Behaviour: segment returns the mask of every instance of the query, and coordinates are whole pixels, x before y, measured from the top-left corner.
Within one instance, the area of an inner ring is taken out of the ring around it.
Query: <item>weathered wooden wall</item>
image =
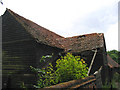
[[[27,40],[32,39],[30,34],[28,33],[27,32],[23,26],[19,23],[18,22],[10,13],[6,11],[2,17],[2,37],[3,35],[2,41],[3,43],[14,42],[20,40]]]
[[[5,13],[2,17],[2,49],[3,53],[2,64],[3,83],[2,83],[3,88],[6,87],[18,87],[18,85],[13,85],[13,83],[17,83],[19,82],[20,84],[20,81],[17,81],[16,76],[22,76],[17,78],[22,78],[23,75],[21,74],[25,74],[29,72],[30,72],[30,70],[29,65],[33,65],[35,61],[36,57],[35,59],[35,43],[31,37],[22,26],[20,23],[18,23],[16,19],[11,16],[9,12],[5,12]],[[12,85],[8,85],[8,80],[11,84]]]
[[[30,66],[30,65],[32,66],[36,66],[34,65],[36,61],[35,52],[36,54],[35,49],[35,47],[32,47],[33,43],[28,41],[24,42],[18,43],[4,44],[3,45],[3,60],[2,65],[3,81],[3,85],[6,80],[7,83],[8,78],[4,78],[5,76],[9,77],[8,76],[12,75],[12,76],[14,80],[15,76],[14,78],[13,76],[14,75],[18,74],[20,77],[20,74],[26,74],[30,73],[29,74],[31,73]],[[15,80],[17,81],[13,83],[17,83],[20,81]],[[12,82],[12,80],[10,81]]]
[[[57,56],[57,55],[61,50],[57,48],[53,47],[38,43],[34,40],[31,36],[24,28],[21,24],[17,22],[17,20],[10,15],[9,12],[6,12],[3,16],[2,21],[3,19],[2,26],[3,27],[2,34],[3,34],[2,39],[2,52],[3,50],[2,66],[3,82],[2,84],[3,88],[9,87],[12,88],[19,88],[21,82],[24,82],[27,87],[31,87],[34,86],[29,84],[35,84],[36,82],[35,77],[37,76],[31,75],[34,73],[30,71],[30,66],[37,67],[37,65],[39,65],[40,58],[44,55],[51,55],[53,53],[55,54],[52,59],[53,60],[55,60]],[[40,67],[45,66],[48,64],[46,63],[42,63]],[[49,62],[53,62],[48,60],[47,60]]]

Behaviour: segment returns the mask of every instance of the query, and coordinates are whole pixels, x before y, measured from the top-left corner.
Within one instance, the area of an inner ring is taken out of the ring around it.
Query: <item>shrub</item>
[[[30,67],[32,71],[38,74],[38,78],[39,78],[37,82],[37,85],[32,85],[36,88],[42,88],[46,86],[49,86],[55,84],[54,80],[55,80],[54,76],[54,72],[53,67],[51,63],[48,64],[50,65],[46,68],[41,68],[43,69],[37,68],[35,68],[31,66]],[[50,55],[46,55],[48,56],[42,56],[41,60],[39,61],[41,62],[45,62],[46,58],[50,58],[53,56]]]
[[[49,65],[47,68],[38,69],[31,66],[31,69],[34,71],[38,72],[38,75],[39,79],[37,85],[38,86],[34,85],[34,87],[39,88],[40,88],[56,84],[64,82],[75,79],[80,79],[87,76],[88,69],[87,65],[84,60],[79,57],[81,56],[74,56],[70,53],[67,53],[64,57],[60,56],[62,57],[56,61],[56,70],[54,70],[52,65],[50,62]]]
[[[74,56],[70,53],[67,53],[66,56],[62,57],[56,61],[56,65],[57,71],[56,69],[57,80],[61,82],[63,82],[75,79],[79,79],[87,76],[88,69],[87,65],[84,60],[79,57],[81,56]]]

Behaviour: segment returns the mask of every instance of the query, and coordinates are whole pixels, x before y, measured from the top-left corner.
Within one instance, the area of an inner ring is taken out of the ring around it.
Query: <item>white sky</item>
[[[65,37],[69,37],[73,36],[86,34],[91,33],[104,33],[105,37],[106,44],[107,50],[111,50],[115,49],[118,50],[118,1],[120,0],[3,0],[3,5],[0,4],[0,14],[3,14],[5,10],[6,7],[12,10],[22,16],[44,27],[60,35]]]

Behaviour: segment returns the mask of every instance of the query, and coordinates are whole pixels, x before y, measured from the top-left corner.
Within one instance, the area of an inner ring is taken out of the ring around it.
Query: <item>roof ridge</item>
[[[61,36],[43,27],[33,22],[32,21],[25,18],[21,16],[9,9],[6,9],[19,23],[23,26],[28,33],[30,33],[30,34],[38,43],[42,43],[46,45],[53,46],[51,47],[56,47],[62,49],[64,48],[61,48],[61,43],[60,45],[56,39],[57,38],[65,38]]]
[[[78,35],[77,36],[67,37],[65,38],[74,38],[79,37],[82,36],[80,37],[84,36],[88,36],[95,35],[99,35],[100,36],[104,34],[102,33],[92,33],[88,34]]]
[[[25,18],[22,16],[18,14],[7,8],[5,9],[11,13],[11,14],[15,16],[16,19],[16,17],[25,19],[25,20],[35,24],[36,25],[43,28],[48,31],[55,34],[56,35],[60,36],[61,38],[65,38],[63,36],[59,35],[52,31],[40,25],[39,25],[36,23],[26,18]]]
[[[67,37],[65,38],[59,35],[58,35],[55,33],[46,29],[47,28],[44,28],[33,22],[15,13],[9,9],[7,9],[8,12],[17,19],[18,22],[23,25],[23,26],[33,37],[38,43],[42,43],[50,46],[59,48],[60,49],[65,49],[63,50],[67,51],[71,50],[71,52],[81,52],[87,50],[91,50],[97,48],[101,48],[105,46],[104,38],[104,34],[102,33],[95,33],[80,35],[79,36]]]

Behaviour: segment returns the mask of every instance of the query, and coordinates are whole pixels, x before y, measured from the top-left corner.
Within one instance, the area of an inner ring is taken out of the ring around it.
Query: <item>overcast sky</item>
[[[118,50],[118,1],[120,0],[3,0],[3,4],[4,5],[0,4],[0,14],[3,14],[5,10],[6,7],[17,13],[22,16],[44,27],[62,36],[67,37],[92,33],[104,33],[105,37],[106,45],[107,50],[111,50],[115,49]]]

